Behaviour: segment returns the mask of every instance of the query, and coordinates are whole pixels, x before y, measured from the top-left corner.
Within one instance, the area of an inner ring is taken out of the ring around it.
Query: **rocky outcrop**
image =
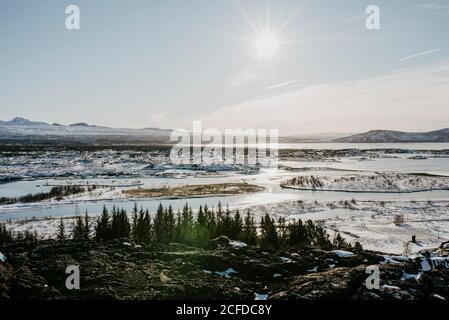
[[[0,299],[224,299],[251,300],[258,296],[268,295],[268,299],[444,299],[449,297],[449,274],[444,265],[423,262],[437,257],[440,262],[447,253],[445,247],[413,259],[390,256],[386,257],[376,253],[364,251],[350,255],[343,255],[335,252],[312,249],[300,251],[273,252],[250,246],[236,245],[225,239],[215,239],[207,249],[203,249],[179,244],[172,244],[160,247],[135,245],[124,240],[117,240],[105,243],[90,241],[57,241],[51,240],[34,243],[18,243],[1,248],[6,259],[0,263]],[[64,284],[68,276],[65,272],[68,265],[78,265],[80,272],[80,290],[68,290]],[[368,275],[365,268],[369,265],[377,265],[380,269],[380,288],[368,290],[364,284]]]

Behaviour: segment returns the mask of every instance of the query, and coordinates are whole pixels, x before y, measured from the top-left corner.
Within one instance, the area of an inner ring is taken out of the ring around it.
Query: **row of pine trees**
[[[160,204],[155,215],[151,216],[148,210],[140,209],[135,204],[130,216],[125,209],[114,206],[110,212],[105,206],[101,214],[93,224],[86,213],[84,217],[77,216],[71,235],[75,239],[93,239],[101,241],[106,241],[116,239],[128,239],[139,244],[164,244],[174,242],[203,247],[212,239],[225,235],[229,239],[242,241],[250,245],[258,245],[264,248],[275,249],[315,247],[324,249],[361,249],[360,244],[356,244],[354,248],[338,233],[332,239],[321,226],[311,221],[304,222],[297,220],[287,223],[284,217],[273,219],[269,214],[265,214],[257,225],[254,217],[248,209],[243,215],[237,209],[233,214],[228,208],[224,209],[220,203],[216,209],[200,206],[198,213],[194,215],[191,207],[186,204],[182,209],[174,212],[171,206],[165,207]],[[70,237],[65,230],[65,224],[61,218],[57,239],[66,239]]]

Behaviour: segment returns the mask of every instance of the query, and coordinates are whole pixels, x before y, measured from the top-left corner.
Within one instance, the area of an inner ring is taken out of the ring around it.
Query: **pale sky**
[[[392,129],[410,131],[424,131],[449,127],[449,0],[310,0],[266,0],[157,0],[68,0],[0,0],[0,121],[20,116],[36,121],[64,123],[85,122],[99,125],[136,128],[151,127],[191,129],[193,120],[203,120],[203,127],[279,129],[281,134],[305,134],[325,132],[358,132],[373,129]],[[260,34],[272,34],[278,44],[270,59],[262,59],[253,45]],[[72,4],[78,5],[81,12],[81,30],[70,31],[65,28],[65,7]],[[373,3],[380,8],[380,30],[367,30],[365,8]]]

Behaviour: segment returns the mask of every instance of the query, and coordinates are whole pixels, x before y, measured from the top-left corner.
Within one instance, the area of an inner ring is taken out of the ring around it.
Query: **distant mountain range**
[[[0,144],[21,144],[25,145],[34,144],[62,145],[66,144],[89,145],[96,144],[100,145],[115,144],[170,144],[171,129],[150,128],[138,129],[115,128],[93,125],[83,122],[66,125],[56,123],[50,124],[43,122],[36,122],[20,117],[7,121],[0,121]],[[449,142],[449,128],[440,130],[428,132],[406,132],[386,130],[373,130],[365,133],[353,134],[332,133],[311,135],[299,135],[279,137],[279,142],[284,143],[326,142],[347,143],[383,143],[428,142]]]
[[[407,132],[387,130],[374,130],[363,133],[353,135],[332,140],[333,142],[350,143],[385,143],[428,142],[428,143],[435,142],[449,142],[449,128],[439,130],[427,132]]]
[[[92,125],[82,122],[69,125],[62,125],[57,123],[51,124],[43,122],[35,122],[21,117],[17,117],[9,121],[0,121],[0,144],[22,144],[26,145],[33,144],[50,144],[54,145],[67,144],[78,144],[82,145],[87,144],[127,144],[131,143],[142,144],[164,144],[169,143],[170,135],[173,130],[167,129],[152,128],[136,129],[114,128]]]

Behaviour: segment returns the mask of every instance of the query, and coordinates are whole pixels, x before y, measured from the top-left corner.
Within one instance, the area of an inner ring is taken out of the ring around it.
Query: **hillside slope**
[[[449,128],[439,130],[427,132],[407,132],[387,130],[374,130],[363,133],[340,138],[333,140],[333,142],[352,143],[390,143],[413,142],[449,142]]]

